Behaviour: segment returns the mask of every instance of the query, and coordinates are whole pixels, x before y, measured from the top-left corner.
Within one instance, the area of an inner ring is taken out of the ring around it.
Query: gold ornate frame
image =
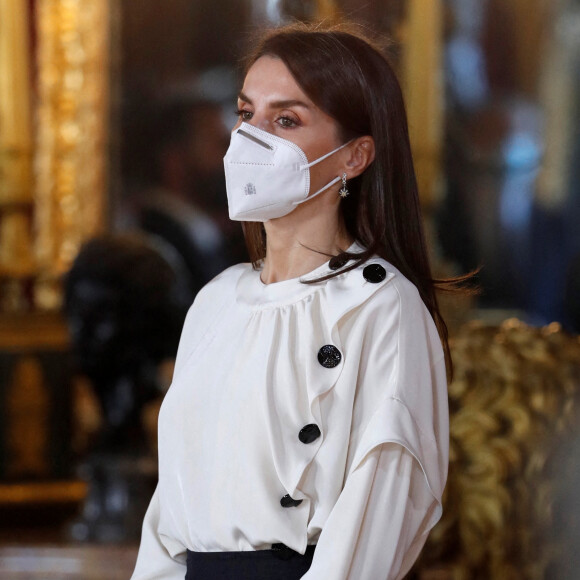
[[[57,454],[69,452],[63,437],[55,437],[50,417],[58,416],[66,424],[72,386],[68,361],[68,333],[59,312],[62,298],[61,280],[84,241],[105,228],[108,202],[110,55],[111,15],[115,0],[34,0],[32,11],[30,0],[0,0],[0,354],[10,370],[1,378],[0,395],[4,421],[0,429],[0,474],[11,481],[0,481],[0,506],[27,504],[32,496],[37,503],[78,502],[85,495],[85,483],[73,480],[55,482],[53,478],[67,476]],[[36,479],[31,483],[18,482],[23,476]],[[63,370],[54,376],[49,367]]]
[[[53,309],[60,302],[59,278],[69,268],[83,241],[102,230],[106,220],[108,169],[110,58],[110,0],[37,0],[36,23],[38,34],[37,62],[38,72],[37,139],[35,158],[35,211],[36,221],[35,252],[38,268],[36,303],[42,309]]]
[[[28,0],[0,0],[0,283],[0,312],[55,310],[60,304],[59,278],[69,267],[83,241],[103,229],[105,224],[108,168],[111,0],[35,0],[34,5],[34,21]],[[33,37],[37,44],[31,48]]]

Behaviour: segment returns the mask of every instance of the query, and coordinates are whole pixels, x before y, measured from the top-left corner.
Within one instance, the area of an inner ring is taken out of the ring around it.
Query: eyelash
[[[241,109],[236,109],[234,112],[236,116],[241,117],[243,121],[248,120],[251,118],[252,113],[249,111]],[[251,116],[246,119],[246,118],[242,115],[247,114]]]
[[[289,121],[288,126],[282,123],[278,123],[282,128],[287,129],[291,129],[296,127],[301,124],[299,121],[288,116],[282,116],[275,120],[277,121]],[[246,121],[250,120],[253,115],[252,111],[248,111],[243,109],[236,109],[235,112],[236,116],[241,117],[242,121]],[[248,115],[247,117],[244,115]]]
[[[286,129],[291,129],[296,127],[300,125],[300,123],[296,120],[290,117],[286,116],[282,116],[277,119],[277,121],[287,120],[291,123],[289,125],[285,125],[281,123],[279,123],[281,127],[285,128]]]

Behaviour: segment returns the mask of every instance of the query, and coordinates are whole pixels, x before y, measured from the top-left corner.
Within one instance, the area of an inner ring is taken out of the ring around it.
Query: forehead
[[[243,91],[249,98],[259,97],[286,98],[298,99],[305,102],[310,105],[315,106],[298,84],[283,61],[277,57],[269,56],[261,56],[249,69],[244,80]]]

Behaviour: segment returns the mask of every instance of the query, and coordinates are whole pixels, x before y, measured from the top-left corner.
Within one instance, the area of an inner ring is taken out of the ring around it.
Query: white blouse
[[[448,458],[448,409],[444,356],[435,326],[415,287],[386,261],[376,257],[356,269],[321,283],[307,285],[296,279],[265,285],[248,263],[229,268],[201,290],[187,316],[177,356],[174,379],[162,405],[159,420],[159,483],[144,520],[142,538],[133,580],[184,579],[186,551],[234,551],[267,549],[280,542],[303,554],[308,544],[318,544],[311,568],[302,580],[395,580],[406,575],[441,513],[441,498],[446,479]],[[328,262],[301,279],[313,279],[331,272]],[[348,251],[361,251],[355,243]]]

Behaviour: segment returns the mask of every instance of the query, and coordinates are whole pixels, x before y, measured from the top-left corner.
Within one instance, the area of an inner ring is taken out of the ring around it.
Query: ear
[[[345,148],[347,152],[347,156],[345,164],[345,171],[347,174],[347,179],[351,179],[363,173],[367,167],[371,164],[375,157],[375,146],[373,138],[369,136],[363,136],[357,138]]]

